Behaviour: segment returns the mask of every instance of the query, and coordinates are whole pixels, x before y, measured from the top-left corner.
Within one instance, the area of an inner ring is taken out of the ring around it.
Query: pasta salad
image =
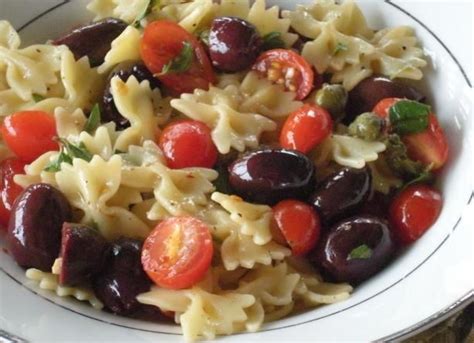
[[[320,306],[346,300],[355,287],[386,267],[403,248],[420,238],[435,222],[442,208],[442,196],[434,186],[436,176],[448,158],[448,143],[436,116],[421,92],[406,81],[422,79],[426,60],[413,30],[405,26],[373,30],[354,1],[319,0],[283,11],[260,0],[160,0],[92,0],[87,7],[95,16],[94,20],[46,43],[22,47],[20,37],[8,21],[0,21],[0,160],[1,181],[0,221],[11,256],[41,288],[88,303],[95,308],[131,318],[179,323],[187,340],[261,329],[264,323]]]

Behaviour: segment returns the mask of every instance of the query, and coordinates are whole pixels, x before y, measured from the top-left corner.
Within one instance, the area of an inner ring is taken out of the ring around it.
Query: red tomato
[[[394,199],[390,207],[390,221],[393,229],[400,242],[404,244],[408,244],[413,242],[423,235],[427,230],[437,219],[441,210],[442,204],[442,199],[440,194],[429,186],[420,184],[410,186],[397,195]]]
[[[56,135],[56,126],[54,118],[47,113],[40,111],[22,111],[6,117],[1,128],[1,132],[4,140],[10,149],[22,160],[28,162],[32,162],[38,157],[47,152],[53,150],[58,150],[58,144],[54,139]]]
[[[314,73],[310,64],[301,56],[295,51],[287,49],[272,49],[274,50],[269,50],[260,55],[252,68],[268,78],[269,80],[280,84],[284,84],[285,88],[296,93],[296,99],[301,100],[305,98],[311,91],[313,87],[314,77]]]
[[[428,117],[429,121],[428,127],[425,131],[413,134],[404,135],[402,139],[407,147],[407,151],[410,158],[420,161],[426,165],[432,165],[432,169],[436,170],[442,167],[447,160],[449,152],[448,144],[442,128],[440,126],[436,116],[431,112]],[[387,98],[382,100],[374,107],[373,112],[388,121],[389,115],[389,108],[402,99],[396,98]]]
[[[163,152],[166,158],[168,166],[176,169],[190,167],[197,167],[212,168],[217,160],[218,152],[212,140],[210,129],[202,122],[191,120],[185,120],[172,123],[165,128],[160,136],[159,145]]]
[[[289,115],[283,126],[280,135],[280,144],[283,148],[294,149],[306,154],[315,146],[323,141],[332,131],[333,123],[331,116],[324,108],[314,104],[306,104],[301,107]]]
[[[145,241],[143,247],[141,260],[145,271],[152,280],[160,287],[172,289],[181,289],[191,287],[200,281],[205,275],[210,266],[213,253],[213,244],[211,234],[206,224],[199,220],[193,217],[174,217],[166,219],[158,224]]]
[[[13,179],[16,174],[24,174],[25,163],[16,158],[10,158],[3,160],[0,164],[0,176],[1,180],[0,187],[0,195],[1,199],[0,206],[0,224],[5,228],[8,224],[12,207],[15,200],[18,196],[23,190],[20,186],[15,183]]]
[[[320,235],[321,226],[319,217],[312,207],[309,205],[300,201],[294,200],[283,200],[273,207],[273,213],[275,221],[279,230],[283,235],[286,241],[291,248],[294,255],[300,256],[308,253],[316,244]],[[277,232],[277,242],[279,237]]]
[[[191,34],[174,22],[163,20],[159,20],[149,24],[145,29],[141,45],[141,56],[145,64],[150,71],[155,74],[162,72],[164,66],[180,54],[184,42],[188,42],[192,45],[194,52],[194,60],[190,68],[186,71],[178,73],[171,73],[164,75],[158,76],[158,79],[176,95],[183,93],[191,93],[197,88],[208,90],[210,84],[216,81],[212,66],[202,44]]]

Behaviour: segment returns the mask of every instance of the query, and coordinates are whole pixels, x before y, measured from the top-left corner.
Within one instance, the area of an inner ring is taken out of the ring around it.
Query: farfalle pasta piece
[[[204,27],[209,25],[212,19],[213,1],[211,0],[195,0],[190,2],[170,4],[162,7],[162,9],[156,13],[156,16],[161,19],[166,19],[174,21],[189,32],[195,32]]]
[[[257,113],[248,113],[237,110],[239,101],[241,96],[238,90],[235,86],[229,86],[223,90],[213,87],[206,91],[199,89],[195,90],[193,94],[182,94],[180,99],[172,99],[171,106],[192,119],[202,121],[212,129],[211,136],[219,152],[223,154],[228,153],[232,147],[239,151],[244,151],[246,147],[255,148],[258,146],[261,133],[267,131],[272,131],[276,129],[276,124],[271,120]]]
[[[9,22],[5,20],[0,20],[0,47],[3,47],[9,49],[17,49],[20,47],[21,41],[19,35]]]
[[[103,305],[101,301],[95,296],[92,290],[86,288],[61,286],[59,283],[58,276],[54,274],[44,272],[33,268],[31,268],[26,271],[26,277],[31,280],[37,282],[40,289],[48,290],[55,292],[58,296],[63,297],[67,297],[71,296],[80,301],[86,301],[90,303],[92,307],[98,310],[102,309]]]
[[[244,323],[248,318],[245,310],[255,303],[255,296],[248,294],[241,294],[232,292],[228,292],[220,294],[212,294],[198,287],[193,287],[192,289],[176,290],[163,289],[156,287],[152,287],[151,291],[138,295],[137,300],[141,303],[158,307],[163,311],[170,311],[175,312],[175,317],[181,325],[185,338],[191,340],[201,337],[208,339],[212,339],[219,334],[230,334],[234,332],[237,325]]]
[[[115,17],[123,20],[130,24],[136,20],[146,9],[149,3],[149,0],[93,0],[87,5],[87,9],[92,12],[96,15],[95,20],[102,19],[108,17]]]
[[[56,160],[58,156],[58,152],[54,151],[49,151],[39,157],[31,163],[25,166],[25,174],[18,174],[14,176],[15,183],[24,188],[37,183],[47,183],[57,187],[54,173],[45,171],[45,169],[51,162]]]
[[[90,224],[95,223],[104,237],[110,240],[123,236],[144,238],[148,235],[150,228],[126,208],[115,206],[109,203],[116,195],[119,190],[121,178],[121,171],[122,161],[120,156],[113,156],[109,161],[105,161],[97,155],[89,162],[75,158],[72,165],[61,163],[61,170],[55,174],[56,182],[60,191],[66,196],[70,203],[74,208],[79,209],[83,212],[83,216],[79,219],[81,223]]]

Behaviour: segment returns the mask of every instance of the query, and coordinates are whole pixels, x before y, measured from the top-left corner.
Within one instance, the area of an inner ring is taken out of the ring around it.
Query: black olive
[[[229,181],[232,188],[236,193],[247,201],[272,205],[281,200],[288,198],[305,199],[309,194],[314,185],[314,164],[304,155],[294,150],[265,148],[247,154],[232,163],[229,167]]]
[[[41,183],[39,184],[34,184],[25,189],[16,200],[12,209],[11,217],[9,222],[7,239],[10,252],[18,264],[23,267],[28,268],[32,267],[49,272],[55,259],[58,257],[60,251],[61,237],[61,230],[63,223],[72,219],[72,211],[67,199],[62,193],[50,185]]]
[[[326,178],[317,186],[316,190],[310,197],[309,202],[314,205],[324,224],[328,224],[353,214],[368,199],[371,189],[372,178],[370,170],[367,166],[360,169],[350,168],[346,167],[330,175]]]
[[[334,225],[321,240],[312,255],[313,261],[323,272],[326,276],[338,282],[348,282],[352,284],[357,284],[367,279],[382,269],[391,259],[395,251],[395,245],[391,236],[388,221],[369,215],[362,215],[349,218]]]

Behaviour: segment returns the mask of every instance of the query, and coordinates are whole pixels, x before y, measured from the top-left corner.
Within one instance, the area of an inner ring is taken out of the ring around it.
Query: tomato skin
[[[324,108],[314,104],[306,104],[301,107],[289,115],[283,126],[280,135],[280,145],[284,148],[297,150],[303,153],[307,153],[315,146],[322,142],[332,131],[333,123],[331,116]]]
[[[418,185],[415,184],[406,188],[394,198],[389,210],[390,220],[393,229],[396,236],[402,244],[409,244],[415,241],[419,238],[431,227],[438,217],[441,211],[442,205],[442,198],[440,194],[429,186],[420,184]]]
[[[195,54],[193,62],[189,70],[179,73],[172,73],[156,77],[175,95],[179,95],[183,93],[191,93],[197,88],[208,90],[210,84],[217,82],[209,59],[203,46],[193,35],[187,32],[184,28],[173,22],[165,20],[159,20],[151,23],[145,29],[141,44],[141,56],[148,69],[154,74],[158,74],[162,71],[163,67],[180,53],[183,47],[183,42],[189,42],[192,46]]]
[[[314,80],[314,72],[312,67],[304,58],[294,51],[289,49],[273,49],[265,52],[259,56],[252,69],[258,72],[265,77],[269,76],[270,80],[274,81],[268,72],[272,70],[282,74],[283,79],[285,79],[285,75],[289,75],[284,71],[287,68],[294,68],[294,76],[290,77],[291,83],[296,89],[296,100],[302,100],[310,93],[313,88]],[[282,68],[274,68],[277,64]],[[286,84],[286,88],[290,90],[288,87]]]
[[[288,199],[280,202],[273,207],[273,213],[276,225],[286,241],[291,248],[294,255],[301,256],[306,254],[313,249],[319,239],[321,229],[320,218],[311,206],[300,201]],[[277,232],[275,240],[278,242],[281,238]]]
[[[144,242],[141,260],[145,271],[152,280],[160,287],[171,289],[181,289],[191,287],[203,279],[210,266],[213,254],[213,244],[211,234],[206,224],[196,218],[188,216],[172,217],[164,220],[157,225]]]
[[[1,180],[0,187],[0,195],[1,199],[0,206],[0,227],[6,228],[8,224],[11,212],[14,202],[23,190],[23,188],[16,184],[13,179],[16,174],[23,174],[26,163],[16,158],[7,158],[0,163],[0,176]]]
[[[436,117],[433,113],[430,113],[428,117],[429,122],[428,127],[425,131],[417,133],[405,135],[401,137],[407,148],[408,157],[421,162],[426,165],[431,165],[433,170],[439,170],[446,162],[449,155],[449,148],[445,134]],[[382,118],[389,120],[389,113],[390,107],[400,100],[399,98],[387,98],[382,100],[374,107],[373,112]]]
[[[217,149],[212,140],[210,129],[202,122],[191,120],[183,120],[168,125],[163,131],[159,140],[159,145],[163,152],[167,161],[168,166],[175,169],[190,167],[195,167],[212,168],[217,161],[218,153]]]
[[[56,126],[54,118],[46,112],[38,111],[21,111],[6,117],[1,128],[1,132],[4,140],[13,153],[22,160],[29,163],[33,161],[46,152],[59,149],[58,143],[54,139],[56,135]]]

